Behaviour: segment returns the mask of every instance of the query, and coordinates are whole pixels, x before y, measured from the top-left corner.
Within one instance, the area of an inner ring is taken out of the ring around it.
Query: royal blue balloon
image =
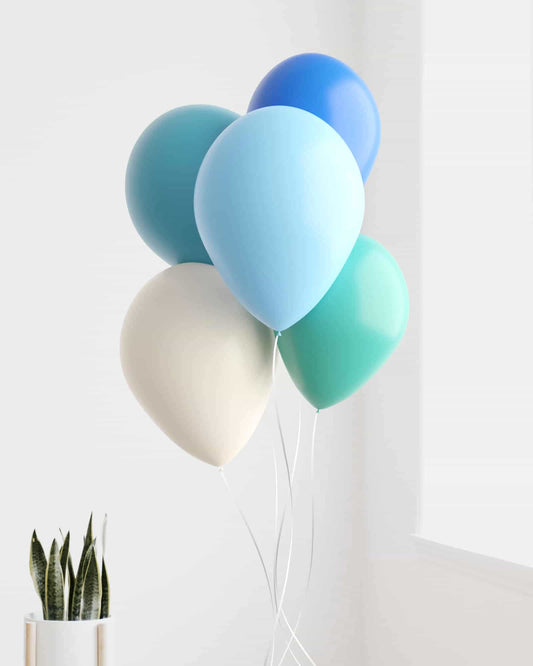
[[[212,260],[225,282],[248,311],[272,329],[283,331],[307,314],[325,294],[341,270],[358,236],[364,213],[364,189],[358,166],[346,143],[328,124],[308,112],[291,107],[275,106],[251,112],[232,123],[211,146],[199,170],[195,191],[195,213],[200,235]]]
[[[126,176],[126,197],[130,215],[138,232],[149,247],[171,265],[188,262],[212,263],[199,237],[193,210],[194,186],[199,167],[207,151],[218,135],[239,116],[231,111],[219,107],[204,105],[192,105],[177,108],[161,116],[149,125],[135,144],[129,160]]]
[[[358,164],[364,181],[366,181],[375,159],[380,143],[380,120],[377,106],[366,84],[354,71],[342,62],[332,57],[316,53],[307,53],[291,57],[274,67],[263,79],[254,93],[247,111],[275,105],[294,106],[308,111],[318,116],[330,125],[342,136],[354,155]]]

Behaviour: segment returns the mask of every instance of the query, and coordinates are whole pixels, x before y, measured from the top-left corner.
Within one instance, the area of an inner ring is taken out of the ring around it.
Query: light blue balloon
[[[135,144],[128,163],[126,178],[126,196],[129,212],[137,230],[148,246],[169,264],[176,264],[188,262],[212,263],[200,239],[195,222],[193,206],[194,186],[199,167],[208,149],[220,133],[239,116],[233,112],[226,109],[207,105],[191,105],[177,108],[162,115],[148,126]]]
[[[232,123],[213,143],[200,167],[195,188],[195,216],[201,238],[216,268],[242,305],[258,319],[274,330],[282,331],[304,317],[323,297],[338,275],[349,255],[359,234],[364,213],[364,190],[361,175],[353,154],[337,132],[315,115],[294,107],[272,106],[251,112]]]

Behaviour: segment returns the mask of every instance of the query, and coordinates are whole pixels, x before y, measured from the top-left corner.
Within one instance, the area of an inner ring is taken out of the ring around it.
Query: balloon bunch
[[[159,117],[140,135],[129,160],[126,178],[126,197],[131,218],[144,241],[172,267],[152,279],[136,297],[126,317],[121,340],[122,367],[132,391],[150,416],[170,438],[199,459],[219,467],[228,462],[248,441],[263,414],[271,388],[272,351],[275,334],[283,360],[299,391],[318,409],[329,407],[351,395],[378,369],[399,343],[408,319],[408,293],[402,273],[392,256],[378,242],[359,234],[364,216],[364,182],[370,173],[380,142],[380,120],[373,97],[362,79],[342,62],[321,54],[303,54],[287,59],[268,73],[253,94],[247,113],[242,116],[215,106],[182,106]]]

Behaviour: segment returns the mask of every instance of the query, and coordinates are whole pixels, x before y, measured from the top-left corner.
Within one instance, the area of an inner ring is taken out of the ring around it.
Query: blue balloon
[[[378,150],[380,141],[380,120],[377,106],[366,84],[351,68],[335,58],[317,53],[307,53],[291,57],[274,67],[263,79],[254,93],[249,106],[249,111],[268,106],[279,105],[292,106],[306,110],[320,117],[337,131],[348,145],[357,161],[364,181],[367,180]]]
[[[336,278],[349,255],[359,234],[364,212],[364,188],[358,166],[348,146],[329,125],[310,113],[291,107],[276,106],[255,111],[238,119],[221,134],[208,151],[199,171],[195,191],[195,213],[200,235],[210,256],[225,282],[248,311],[272,329],[282,331],[301,319],[319,302]]]
[[[219,107],[203,105],[192,105],[177,108],[162,115],[149,125],[135,144],[128,163],[126,177],[126,196],[129,212],[137,230],[148,246],[169,264],[177,264],[187,262],[212,263],[200,239],[195,221],[193,208],[194,186],[199,167],[208,149],[219,134],[239,116],[231,111]]]

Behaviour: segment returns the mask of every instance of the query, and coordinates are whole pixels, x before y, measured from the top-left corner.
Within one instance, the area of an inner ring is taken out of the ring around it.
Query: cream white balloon
[[[124,321],[121,338],[121,359],[123,371],[130,388],[142,407],[167,436],[186,451],[203,461],[219,467],[229,462],[248,442],[263,415],[271,389],[271,362],[274,339],[272,331],[255,319],[240,305],[212,265],[187,263],[174,266],[162,272],[148,282],[133,301]]]

